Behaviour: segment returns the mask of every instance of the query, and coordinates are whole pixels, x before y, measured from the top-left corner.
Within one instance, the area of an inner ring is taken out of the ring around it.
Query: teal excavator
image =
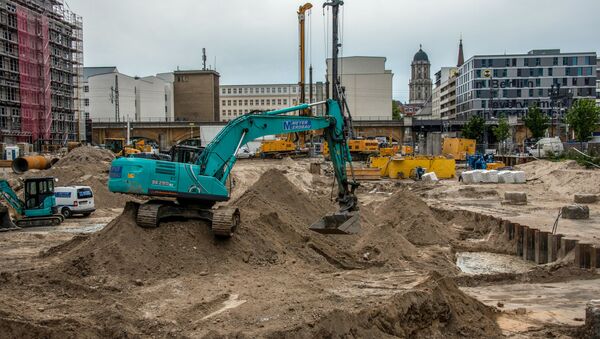
[[[15,210],[17,217],[14,222],[11,220],[7,209],[0,205],[0,230],[12,229],[24,227],[49,226],[55,226],[60,224],[65,218],[58,213],[54,191],[54,185],[55,179],[51,177],[25,179],[23,183],[24,189],[23,195],[25,200],[21,200],[6,180],[0,178],[0,197],[4,200]]]
[[[238,209],[230,206],[214,208],[215,203],[228,200],[227,179],[236,161],[236,155],[241,146],[263,136],[322,130],[324,138],[328,142],[338,188],[337,199],[339,210],[324,217],[310,226],[311,230],[326,234],[353,234],[359,231],[358,203],[354,191],[358,184],[354,179],[350,180],[347,174],[347,166],[351,164],[351,157],[347,143],[349,133],[350,119],[344,115],[336,99],[318,103],[306,104],[268,112],[243,115],[229,122],[215,138],[203,151],[194,164],[173,162],[139,158],[120,158],[113,161],[110,170],[108,186],[111,192],[117,192],[175,199],[154,199],[139,206],[136,219],[138,226],[149,228],[157,227],[162,219],[173,217],[191,219],[211,220],[212,230],[215,235],[228,237],[232,235],[240,223],[240,213]],[[317,105],[326,105],[326,115],[317,117],[286,115],[293,112],[301,112]]]
[[[240,116],[228,123],[209,145],[201,153],[194,164],[163,161],[139,158],[120,158],[113,161],[110,170],[108,186],[110,191],[150,196],[154,199],[139,206],[136,218],[137,224],[142,227],[157,227],[162,219],[171,217],[207,220],[211,222],[213,233],[217,236],[231,237],[240,223],[240,211],[235,207],[229,206],[213,207],[218,202],[228,200],[227,180],[236,160],[236,155],[241,146],[262,136],[288,134],[322,130],[324,138],[328,144],[338,189],[337,193],[338,211],[327,215],[310,226],[311,230],[325,234],[353,234],[359,231],[358,203],[354,192],[359,183],[347,176],[347,165],[352,169],[352,161],[347,141],[352,135],[351,117],[338,76],[338,54],[340,45],[338,39],[338,12],[343,0],[330,0],[322,6],[332,8],[332,91],[333,98],[326,101],[312,104],[303,104],[288,108],[259,113],[254,112]],[[326,111],[323,116],[289,115],[295,112],[306,112],[316,105],[326,105]],[[168,200],[155,198],[173,198]]]

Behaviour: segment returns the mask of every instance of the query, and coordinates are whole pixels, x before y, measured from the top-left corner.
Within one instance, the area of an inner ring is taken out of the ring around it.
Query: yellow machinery
[[[281,158],[285,156],[292,155],[296,153],[297,148],[296,144],[292,141],[287,139],[278,139],[274,140],[266,140],[262,141],[259,151],[261,158]]]
[[[147,148],[145,144],[143,140],[137,143],[133,146],[126,144],[125,138],[105,138],[105,144],[106,148],[112,151],[117,157],[140,153]]]
[[[387,157],[392,156],[393,156],[398,153],[399,149],[399,147],[397,146],[392,146],[390,147],[383,147],[379,148],[379,156]]]
[[[476,141],[472,139],[456,138],[445,138],[443,141],[442,153],[444,156],[451,157],[454,159],[463,161],[466,160],[466,156],[475,154]]]
[[[502,162],[495,162],[491,163],[487,163],[486,165],[486,169],[489,170],[497,170],[501,168],[506,167],[506,165]]]
[[[353,160],[360,161],[367,160],[371,156],[375,156],[379,154],[379,141],[374,139],[352,139],[348,141],[348,145]],[[329,150],[326,143],[323,150],[324,156],[329,157]]]
[[[434,172],[439,179],[448,179],[456,177],[456,164],[455,160],[440,156],[436,157],[430,156],[408,156],[406,157],[374,157],[370,158],[370,168],[379,168],[381,176],[388,177],[394,179],[403,179],[410,178],[418,166],[422,168],[427,172]]]
[[[400,151],[401,154],[404,155],[408,155],[413,154],[414,150],[412,146],[406,145],[402,145]]]

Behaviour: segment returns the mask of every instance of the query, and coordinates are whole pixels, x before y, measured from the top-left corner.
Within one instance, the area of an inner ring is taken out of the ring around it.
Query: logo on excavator
[[[285,131],[289,131],[303,129],[311,129],[312,127],[312,121],[308,120],[290,120],[288,121],[284,121],[283,123],[283,127]]]

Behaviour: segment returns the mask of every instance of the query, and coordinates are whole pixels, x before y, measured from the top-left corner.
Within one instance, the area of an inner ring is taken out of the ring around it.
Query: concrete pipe
[[[15,159],[12,163],[12,168],[14,173],[19,174],[26,172],[29,170],[34,169],[44,170],[49,168],[59,160],[47,158],[43,156],[26,156]]]

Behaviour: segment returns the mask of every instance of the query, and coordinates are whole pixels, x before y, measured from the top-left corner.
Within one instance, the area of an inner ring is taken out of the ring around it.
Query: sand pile
[[[58,179],[57,186],[70,186],[75,185],[90,186],[94,192],[96,208],[100,209],[105,208],[123,208],[126,202],[135,200],[136,199],[132,196],[110,192],[107,187],[108,175],[111,161],[114,159],[114,155],[108,150],[96,148],[88,146],[83,146],[74,149],[56,163],[53,167],[48,170],[27,172],[24,176],[25,178],[47,176],[52,176]]]
[[[600,170],[586,169],[572,160],[553,162],[545,160],[537,160],[532,162],[516,166],[520,170],[525,171],[528,182],[532,182],[539,185],[541,183],[545,191],[558,193],[563,196],[571,196],[576,193],[581,193],[600,194],[600,188],[597,184],[600,180]]]
[[[502,337],[501,331],[495,321],[495,315],[493,310],[461,292],[452,281],[437,274],[433,274],[428,280],[413,290],[397,294],[382,304],[372,308],[366,308],[356,312],[341,310],[331,312],[310,326],[303,326],[276,333],[276,336],[304,338],[341,338],[345,337],[360,338],[379,338],[388,337],[411,338],[498,338]]]
[[[134,278],[166,278],[183,274],[196,274],[204,272],[223,272],[240,267],[276,265],[294,263],[333,268],[356,268],[362,265],[355,260],[357,256],[346,250],[357,236],[339,237],[316,234],[307,228],[329,209],[336,208],[330,202],[315,199],[300,191],[278,170],[269,170],[234,204],[240,208],[243,223],[231,240],[220,240],[213,237],[208,224],[201,221],[179,221],[163,222],[158,229],[144,229],[137,226],[135,220],[137,204],[129,203],[122,215],[115,219],[101,231],[88,236],[80,236],[65,244],[51,249],[45,255],[58,258],[61,263],[59,270],[75,276],[102,275],[116,275]]]
[[[382,227],[388,227],[393,229],[404,237],[411,243],[415,245],[445,245],[454,237],[448,225],[439,221],[435,216],[435,214],[423,200],[410,191],[402,190],[394,194],[376,209],[377,218]]]

